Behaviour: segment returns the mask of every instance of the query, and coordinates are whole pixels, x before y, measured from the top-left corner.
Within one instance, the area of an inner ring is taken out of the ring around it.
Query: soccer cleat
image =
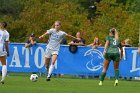
[[[118,86],[118,80],[115,80],[114,86]]]
[[[103,84],[103,82],[101,80],[99,83],[99,86],[102,86]]]
[[[1,84],[4,84],[4,81],[0,81]]]
[[[47,77],[46,81],[50,81],[50,77]]]

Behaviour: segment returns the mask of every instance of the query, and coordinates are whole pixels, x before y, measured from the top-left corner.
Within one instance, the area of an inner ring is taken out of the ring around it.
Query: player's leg
[[[50,60],[52,53],[51,55],[51,50],[50,49],[46,49],[45,56],[45,63],[47,72],[48,74],[49,68]]]
[[[102,84],[106,75],[106,72],[108,68],[110,61],[105,59],[104,62],[103,70],[101,76],[100,75],[100,80],[99,85],[103,85]]]
[[[48,74],[49,70],[50,58],[45,57],[45,61],[47,72]]]
[[[119,66],[119,62],[114,62],[114,66],[115,76],[115,81],[114,86],[117,86],[118,85],[119,73],[119,68],[118,70]]]
[[[119,64],[120,58],[120,54],[115,54],[114,57],[113,61],[114,60],[113,62],[114,64],[115,77],[115,81],[114,86],[117,86],[118,85],[119,73]]]
[[[4,82],[7,72],[6,60],[6,56],[1,56],[0,58],[2,65],[2,75],[1,84],[4,84]]]
[[[51,54],[53,54],[52,57],[52,62],[49,68],[48,76],[47,77],[47,81],[50,81],[50,78],[52,73],[54,69],[54,65],[58,56],[58,52],[56,51]]]

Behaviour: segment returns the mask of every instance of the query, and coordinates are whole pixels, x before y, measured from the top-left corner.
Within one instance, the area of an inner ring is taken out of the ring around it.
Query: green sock
[[[104,81],[105,75],[106,77],[106,72],[102,72],[101,76],[100,77],[100,81]]]
[[[117,70],[119,69],[115,70],[115,80],[118,80],[119,76],[119,70]]]

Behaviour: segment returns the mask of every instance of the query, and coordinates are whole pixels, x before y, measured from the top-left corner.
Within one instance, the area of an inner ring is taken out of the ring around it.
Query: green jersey
[[[107,36],[106,39],[107,41],[108,39],[109,43],[106,53],[119,53],[119,47],[121,47],[120,44],[120,42],[116,40],[114,36]]]

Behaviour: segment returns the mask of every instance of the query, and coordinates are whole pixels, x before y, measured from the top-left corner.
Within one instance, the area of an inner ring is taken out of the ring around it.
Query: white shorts
[[[53,50],[49,49],[46,49],[45,56],[45,57],[50,58],[51,58],[52,55],[58,55],[58,51]]]

